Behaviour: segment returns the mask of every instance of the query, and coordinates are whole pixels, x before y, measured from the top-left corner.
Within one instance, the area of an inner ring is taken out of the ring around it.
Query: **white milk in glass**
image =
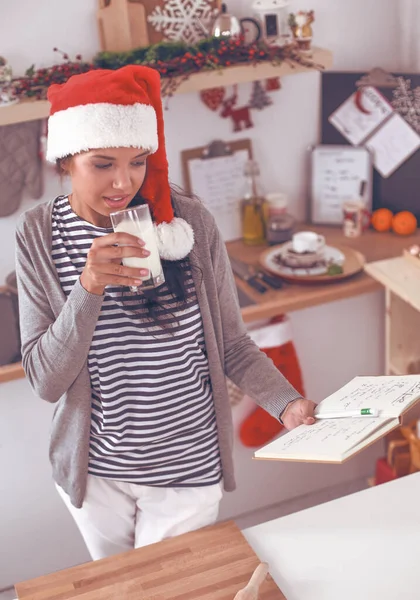
[[[128,233],[144,241],[145,247],[151,254],[146,257],[127,257],[122,260],[124,266],[139,269],[148,269],[150,273],[146,276],[140,277],[145,283],[140,287],[145,289],[159,286],[165,281],[162,268],[154,225],[150,217],[150,213],[145,211],[139,211],[138,216],[135,209],[140,209],[144,207],[136,207],[131,210],[118,213],[113,213],[111,216],[114,222],[114,231]]]

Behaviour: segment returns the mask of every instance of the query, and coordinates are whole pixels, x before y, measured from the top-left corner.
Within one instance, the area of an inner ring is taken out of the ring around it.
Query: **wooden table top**
[[[240,279],[236,278],[237,285],[254,303],[241,309],[244,322],[273,317],[277,315],[360,295],[366,293],[372,292],[381,288],[380,284],[363,271],[349,279],[335,283],[302,285],[285,283],[282,290],[269,290],[264,295],[257,292]],[[347,246],[357,250],[365,256],[366,262],[370,262],[394,257],[402,254],[404,249],[415,243],[420,244],[420,229],[415,235],[406,237],[390,233],[378,233],[372,230],[367,231],[361,237],[349,239],[343,236],[341,227],[325,227],[310,225],[304,225],[299,229],[312,230],[324,235],[328,244],[333,245]],[[240,240],[227,243],[228,251],[230,255],[251,264],[257,265],[260,255],[268,246],[247,246]]]
[[[233,600],[237,592],[246,585],[260,561],[237,527],[233,522],[227,522],[166,540],[162,542],[95,562],[91,562],[15,585],[19,600],[64,600],[78,598],[87,600]],[[287,600],[269,576],[261,586],[259,600]]]

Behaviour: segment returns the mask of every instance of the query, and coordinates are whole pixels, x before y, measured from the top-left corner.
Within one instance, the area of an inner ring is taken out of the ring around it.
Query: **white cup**
[[[302,231],[294,234],[292,240],[292,245],[293,251],[300,254],[307,253],[316,253],[321,251],[325,246],[325,237],[314,232],[308,231]]]

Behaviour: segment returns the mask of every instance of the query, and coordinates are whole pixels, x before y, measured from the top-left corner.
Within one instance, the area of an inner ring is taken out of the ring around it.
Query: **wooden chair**
[[[396,477],[401,477],[410,473],[411,464],[410,445],[407,439],[404,437],[401,439],[394,439],[389,442],[387,452],[387,462],[393,470]]]
[[[420,440],[417,436],[417,419],[406,426],[401,426],[401,434],[405,437],[409,444],[410,452],[410,473],[420,471]]]

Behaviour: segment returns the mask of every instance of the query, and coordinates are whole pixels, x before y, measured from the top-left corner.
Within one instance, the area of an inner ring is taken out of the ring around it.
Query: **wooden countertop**
[[[11,381],[25,377],[22,365],[19,361],[19,363],[10,364],[8,365],[0,366],[0,383]]]
[[[227,522],[186,534],[102,560],[91,562],[15,585],[19,600],[48,600],[69,600],[75,598],[90,600],[140,599],[145,600],[171,599],[218,600],[234,600],[236,593],[246,585],[260,561],[239,530],[233,522]],[[260,600],[286,600],[284,595],[269,576],[262,584],[260,590]]]
[[[240,279],[236,278],[237,285],[255,304],[242,308],[243,321],[248,322],[319,305],[372,292],[381,288],[380,284],[363,271],[349,279],[339,282],[324,284],[306,284],[298,285],[285,283],[284,288],[280,290],[269,290],[264,294],[260,294]],[[343,236],[341,228],[337,227],[323,227],[310,225],[303,228],[316,231],[325,236],[327,243],[331,245],[337,244],[343,246],[348,246],[357,250],[365,256],[367,263],[401,255],[404,249],[415,243],[420,243],[420,229],[416,235],[406,237],[398,236],[392,233],[379,233],[369,230],[358,238],[349,239]],[[241,241],[234,241],[227,244],[229,254],[250,264],[257,264],[259,255],[268,247],[264,246],[247,246]]]
[[[347,280],[335,283],[311,285],[303,285],[285,284],[283,290],[271,290],[262,295],[255,291],[240,279],[236,278],[238,288],[244,292],[254,304],[242,308],[242,315],[245,322],[250,322],[339,300],[353,297],[380,289],[381,285],[367,274],[362,272]],[[404,249],[415,243],[420,244],[420,229],[415,235],[407,237],[398,236],[392,233],[378,233],[371,230],[366,232],[359,238],[350,239],[343,236],[341,227],[322,227],[310,225],[300,227],[318,232],[326,237],[327,243],[332,244],[346,245],[361,252],[369,263],[401,255]],[[227,243],[228,251],[230,255],[252,264],[257,264],[259,255],[268,247],[264,246],[245,246],[241,240]],[[20,363],[0,367],[0,383],[24,377],[24,373]]]

